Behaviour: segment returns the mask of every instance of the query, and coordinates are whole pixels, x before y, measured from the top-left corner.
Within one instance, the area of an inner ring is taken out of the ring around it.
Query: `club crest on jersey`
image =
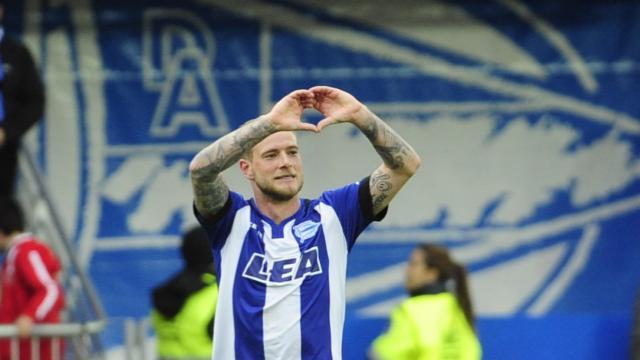
[[[308,220],[297,225],[293,226],[293,233],[298,240],[301,245],[304,241],[315,236],[321,223]]]
[[[276,260],[269,260],[265,258],[264,254],[254,253],[247,264],[243,272],[242,276],[266,285],[283,285],[295,280],[303,279],[308,276],[321,274],[322,270],[319,257],[319,252],[317,246],[305,251],[298,257],[284,258]]]

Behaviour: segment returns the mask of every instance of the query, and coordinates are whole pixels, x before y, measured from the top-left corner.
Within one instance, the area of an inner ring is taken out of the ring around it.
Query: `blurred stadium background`
[[[187,164],[195,152],[225,132],[269,109],[272,103],[291,90],[323,84],[344,88],[367,104],[411,142],[423,158],[423,167],[393,205],[386,220],[365,232],[350,255],[344,359],[362,359],[371,340],[384,329],[389,310],[403,297],[402,280],[404,263],[415,244],[426,241],[449,245],[455,256],[469,266],[481,340],[486,359],[627,359],[633,301],[640,283],[640,3],[636,1],[426,1],[248,0],[152,1],[26,0],[6,2],[5,29],[27,42],[40,67],[47,89],[46,120],[28,136],[26,156],[40,173],[61,231],[69,241],[80,273],[86,272],[105,311],[107,324],[99,338],[108,359],[125,358],[125,324],[143,323],[150,310],[149,289],[181,267],[176,247],[182,230],[194,224]],[[300,136],[306,173],[305,197],[314,197],[324,189],[363,178],[379,163],[363,136],[348,126],[336,126],[319,135]],[[248,187],[235,167],[225,175],[231,186],[248,194]],[[144,330],[137,340],[151,353],[153,333]],[[33,203],[42,195],[22,184],[22,198]],[[32,216],[49,223],[41,208],[33,208]],[[320,119],[310,112],[307,121]]]

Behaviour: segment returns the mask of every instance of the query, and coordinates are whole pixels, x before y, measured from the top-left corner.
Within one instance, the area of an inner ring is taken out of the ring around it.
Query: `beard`
[[[261,191],[265,195],[276,202],[284,202],[290,200],[297,195],[300,191],[303,185],[303,179],[301,179],[297,186],[292,187],[278,188],[270,184],[259,182],[256,181],[256,185]]]

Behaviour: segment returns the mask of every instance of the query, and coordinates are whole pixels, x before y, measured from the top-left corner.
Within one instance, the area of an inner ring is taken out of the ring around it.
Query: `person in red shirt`
[[[64,306],[63,289],[58,280],[61,269],[61,263],[49,246],[35,238],[32,234],[24,232],[24,218],[17,202],[9,198],[2,198],[0,202],[0,249],[5,255],[0,272],[1,285],[0,292],[0,324],[16,324],[20,338],[19,344],[20,360],[27,360],[32,358],[32,346],[29,338],[34,324],[45,323],[60,323],[60,314]],[[53,345],[51,339],[40,339],[39,344],[40,359],[47,360],[54,358],[62,359],[62,344]],[[11,344],[9,340],[4,339],[0,341],[0,360],[11,360]],[[60,351],[59,357],[52,356],[56,348]]]

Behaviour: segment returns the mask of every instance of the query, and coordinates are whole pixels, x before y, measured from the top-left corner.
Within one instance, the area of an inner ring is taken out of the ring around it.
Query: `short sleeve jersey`
[[[230,191],[227,203],[214,219],[205,219],[195,210],[196,216],[207,231],[213,250],[219,282],[219,296],[214,327],[214,345],[213,359],[342,359],[342,336],[345,308],[345,286],[348,254],[360,233],[373,221],[382,220],[387,210],[373,217],[368,177],[361,181],[341,188],[325,192],[315,200],[302,200],[299,210],[290,217],[277,224],[260,212],[253,199],[246,200],[239,194]]]

